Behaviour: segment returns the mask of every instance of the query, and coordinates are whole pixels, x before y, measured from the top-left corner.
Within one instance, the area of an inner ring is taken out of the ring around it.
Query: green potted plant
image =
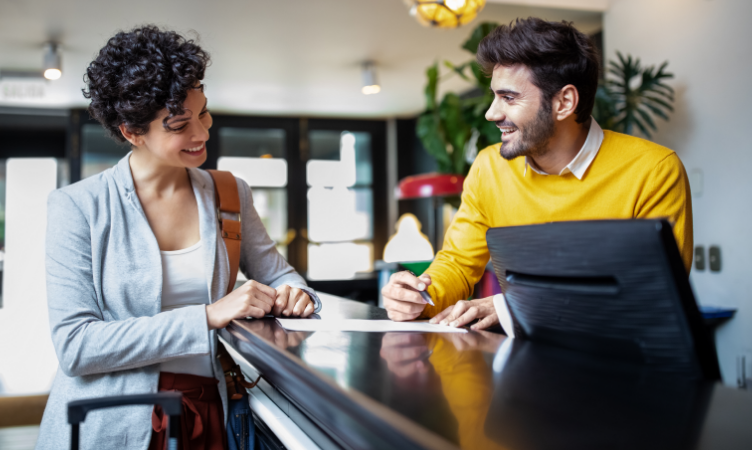
[[[609,60],[607,72],[598,87],[593,115],[602,128],[633,135],[637,129],[647,138],[651,137],[651,131],[657,130],[653,116],[656,116],[668,121],[668,113],[673,112],[674,90],[664,82],[675,75],[666,71],[668,61],[663,62],[657,69],[653,66],[642,68],[639,58],[633,59],[631,55],[624,56],[617,51],[618,61]]]
[[[449,71],[440,77],[438,61],[426,70],[427,82],[425,89],[426,109],[418,118],[416,132],[427,152],[436,159],[439,173],[448,174],[465,175],[478,150],[500,141],[500,133],[494,124],[485,120],[485,114],[493,100],[493,95],[490,91],[490,78],[483,74],[480,67],[474,59],[480,41],[499,25],[495,23],[485,22],[477,26],[462,47],[473,55],[473,59],[458,66],[446,60],[443,64]],[[450,76],[459,76],[473,85],[470,95],[460,95],[452,92],[446,93],[440,101],[437,94],[440,80]]]

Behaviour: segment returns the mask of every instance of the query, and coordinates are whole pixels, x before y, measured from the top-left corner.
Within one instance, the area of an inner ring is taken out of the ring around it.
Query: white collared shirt
[[[591,122],[589,132],[585,142],[582,148],[569,164],[562,169],[559,173],[560,176],[570,172],[577,178],[581,180],[585,173],[597,154],[603,141],[604,137],[603,131],[594,118],[591,117]],[[526,155],[525,160],[525,170],[523,176],[526,175],[528,167],[540,175],[551,175],[539,169]]]

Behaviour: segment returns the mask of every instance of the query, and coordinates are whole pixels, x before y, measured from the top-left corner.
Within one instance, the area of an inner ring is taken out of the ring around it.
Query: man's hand
[[[431,353],[427,346],[425,338],[422,334],[416,333],[387,333],[383,335],[380,355],[387,363],[388,369],[399,378],[405,378],[413,375],[426,373],[429,369],[427,360]]]
[[[454,327],[461,327],[479,318],[479,322],[470,327],[474,330],[481,330],[486,328],[499,322],[493,303],[493,297],[486,298],[469,301],[461,300],[454,305],[447,308],[430,320],[430,323],[437,324],[448,325]]]
[[[384,306],[388,313],[388,317],[394,321],[406,321],[415,319],[422,313],[427,303],[422,297],[419,291],[425,291],[427,286],[431,284],[431,279],[429,275],[425,274],[418,277],[407,271],[404,271],[393,274],[390,278],[388,284],[384,286],[381,292],[384,300]]]
[[[276,288],[276,296],[274,306],[271,313],[275,316],[283,316],[306,317],[310,316],[313,312],[315,308],[313,301],[306,292],[298,288],[294,288],[287,285],[283,285]]]
[[[479,350],[488,353],[495,354],[501,344],[507,337],[501,334],[485,331],[479,331],[472,333],[447,333],[444,337],[452,342],[458,351],[462,351]]]

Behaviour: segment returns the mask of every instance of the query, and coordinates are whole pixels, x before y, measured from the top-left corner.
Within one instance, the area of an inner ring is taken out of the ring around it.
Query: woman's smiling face
[[[206,149],[206,143],[210,137],[209,130],[212,125],[212,118],[206,107],[207,101],[202,88],[196,88],[188,91],[183,107],[185,111],[182,115],[169,118],[165,124],[164,119],[170,114],[166,108],[159,113],[156,119],[150,123],[149,131],[145,134],[137,137],[136,147],[148,151],[151,157],[163,164],[168,166],[194,168],[201,166],[207,158]]]

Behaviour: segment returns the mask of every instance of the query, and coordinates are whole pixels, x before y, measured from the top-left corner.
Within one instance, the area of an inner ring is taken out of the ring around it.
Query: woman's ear
[[[575,86],[570,84],[563,87],[555,96],[553,100],[553,111],[555,119],[561,121],[574,114],[579,102],[579,93]]]
[[[133,146],[137,147],[143,145],[143,137],[134,133],[127,129],[127,128],[124,124],[120,124],[119,129],[124,138]]]

